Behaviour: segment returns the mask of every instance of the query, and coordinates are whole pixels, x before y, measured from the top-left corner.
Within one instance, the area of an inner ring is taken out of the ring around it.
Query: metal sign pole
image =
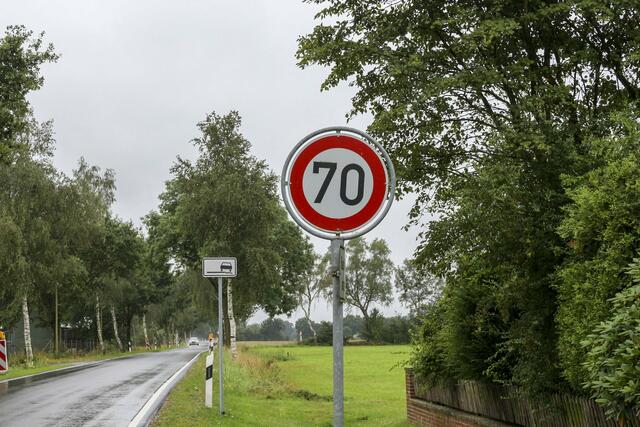
[[[333,274],[332,284],[333,306],[333,399],[334,427],[344,427],[344,384],[343,375],[344,369],[343,346],[343,297],[341,283],[344,272],[342,268],[341,255],[341,249],[343,246],[344,240],[338,238],[331,241],[331,266]]]
[[[219,361],[219,405],[220,415],[224,414],[224,406],[223,383],[223,315],[223,302],[222,304],[223,292],[222,290],[223,286],[223,281],[222,277],[218,277],[218,339]]]

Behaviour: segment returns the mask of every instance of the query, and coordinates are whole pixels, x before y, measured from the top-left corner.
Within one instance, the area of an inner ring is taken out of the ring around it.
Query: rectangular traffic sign
[[[237,261],[235,257],[209,257],[207,258],[203,258],[202,267],[202,273],[203,277],[236,277],[237,273]]]

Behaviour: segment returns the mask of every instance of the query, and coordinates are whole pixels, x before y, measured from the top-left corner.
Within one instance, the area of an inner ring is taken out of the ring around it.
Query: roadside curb
[[[186,374],[189,369],[198,359],[203,354],[208,351],[205,350],[198,353],[164,382],[162,383],[154,393],[145,403],[135,416],[129,423],[128,427],[148,426],[164,403],[169,394],[177,384]]]

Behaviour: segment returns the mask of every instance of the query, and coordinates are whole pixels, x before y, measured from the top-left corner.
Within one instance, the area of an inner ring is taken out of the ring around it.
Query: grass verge
[[[34,355],[34,367],[27,367],[21,363],[14,365],[10,359],[9,371],[5,374],[0,375],[0,381],[30,375],[56,370],[75,365],[75,364],[129,356],[135,354],[154,351],[155,350],[147,350],[143,347],[133,349],[131,353],[127,352],[111,351],[103,353],[99,352],[95,352],[82,354],[61,354],[56,356],[48,353],[38,353]],[[158,349],[157,351],[161,351],[164,349]]]
[[[173,390],[153,423],[153,427],[178,426],[207,426],[214,425],[237,426],[332,426],[332,347],[290,346],[254,346],[242,348],[237,362],[231,362],[228,352],[225,357],[225,402],[226,416],[218,416],[217,371],[217,359],[214,371],[214,407],[210,409],[204,408],[204,355],[200,358],[181,382]],[[361,346],[345,348],[345,425],[395,426],[409,426],[406,417],[404,371],[397,365],[408,358],[409,346]]]

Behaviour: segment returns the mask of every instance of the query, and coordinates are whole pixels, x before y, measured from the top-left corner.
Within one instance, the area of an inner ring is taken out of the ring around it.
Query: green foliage
[[[364,319],[365,330],[363,335],[368,339],[377,340],[377,333],[374,326],[376,319],[371,317],[371,312],[374,304],[389,304],[392,300],[392,290],[391,277],[393,269],[393,264],[390,258],[390,251],[385,241],[381,239],[374,239],[370,244],[362,237],[348,241],[346,247],[345,286],[345,302],[360,311]]]
[[[566,245],[571,241],[557,234],[570,205],[577,200],[565,190],[571,177],[581,177],[599,164],[600,159],[586,155],[593,140],[604,137],[620,127],[610,116],[640,99],[639,31],[631,31],[640,16],[636,3],[623,1],[579,0],[560,2],[507,0],[468,2],[444,0],[413,1],[313,0],[323,7],[316,17],[324,22],[299,40],[298,58],[301,66],[321,65],[330,67],[324,90],[347,81],[356,88],[352,113],[370,112],[374,118],[369,130],[387,147],[397,169],[400,195],[412,191],[419,194],[410,219],[418,225],[427,219],[415,263],[447,281],[437,317],[426,316],[428,324],[417,342],[416,363],[425,363],[424,375],[445,372],[459,378],[478,378],[523,385],[534,391],[564,388],[566,377],[579,389],[579,375],[561,374],[558,337],[565,371],[579,365],[567,359],[571,343],[565,343],[572,323],[563,320],[572,308],[562,309],[564,302],[605,307],[612,293],[568,292],[572,285],[562,284],[564,272],[578,283],[585,278],[568,270]],[[625,255],[609,262],[610,270],[601,270],[604,283],[617,281],[636,241],[621,242]],[[618,232],[637,226],[638,213],[626,210],[626,222],[611,225]],[[584,319],[576,334],[578,341],[594,319],[577,310],[574,323]],[[595,234],[584,243],[593,248],[606,235]],[[600,227],[611,219],[595,214]]]
[[[318,344],[332,345],[333,341],[333,327],[332,322],[322,321],[317,329],[318,341],[317,339]]]
[[[250,144],[240,133],[241,118],[236,111],[223,116],[211,112],[198,126],[201,134],[192,141],[199,151],[199,157],[193,162],[179,158],[172,168],[173,178],[167,182],[165,191],[161,196],[160,214],[154,220],[157,234],[162,236],[160,243],[178,264],[180,271],[199,270],[202,256],[236,256],[240,267],[237,278],[232,281],[234,288],[234,311],[240,320],[247,319],[259,305],[271,315],[288,313],[298,305],[297,297],[302,278],[312,261],[309,243],[303,238],[300,230],[289,221],[278,200],[277,189],[277,177],[268,170],[266,163],[250,154]],[[204,291],[203,282],[192,282],[200,287],[190,294]]]
[[[411,358],[408,363],[413,369],[415,374],[421,383],[428,385],[433,385],[444,380],[455,377],[455,372],[448,363],[447,358],[447,347],[446,331],[443,327],[444,323],[444,308],[441,302],[429,307],[421,319],[421,325],[414,338],[414,344],[412,348]]]
[[[442,279],[435,277],[411,259],[406,259],[401,266],[395,270],[395,286],[399,294],[399,299],[409,310],[412,316],[417,316],[421,314],[440,297],[444,283]]]
[[[560,234],[568,241],[567,259],[558,273],[559,280],[558,287],[560,305],[557,316],[560,335],[559,346],[564,375],[577,389],[587,380],[587,374],[583,364],[586,356],[579,343],[601,322],[610,318],[612,306],[611,298],[619,292],[631,286],[631,278],[624,272],[640,245],[640,164],[640,127],[636,114],[629,113],[616,117],[617,129],[608,137],[591,139],[586,156],[595,166],[582,176],[565,178],[569,196],[573,203],[565,208],[566,215],[559,229]]]
[[[26,97],[29,92],[39,89],[43,83],[43,79],[40,74],[40,65],[49,62],[55,62],[58,57],[55,53],[52,45],[44,46],[43,34],[34,37],[33,32],[27,30],[22,26],[8,26],[4,35],[0,40],[0,163],[8,164],[14,162],[16,153],[26,150],[25,141],[20,138],[28,129],[31,118],[31,110],[30,105]]]
[[[638,411],[640,407],[640,259],[635,259],[629,271],[630,275],[636,284],[620,292],[610,300],[612,307],[611,313],[606,321],[600,323],[582,343],[582,349],[587,352],[584,364],[587,375],[586,387],[591,391],[596,401],[607,408],[607,414],[613,418],[620,420],[627,411]]]

